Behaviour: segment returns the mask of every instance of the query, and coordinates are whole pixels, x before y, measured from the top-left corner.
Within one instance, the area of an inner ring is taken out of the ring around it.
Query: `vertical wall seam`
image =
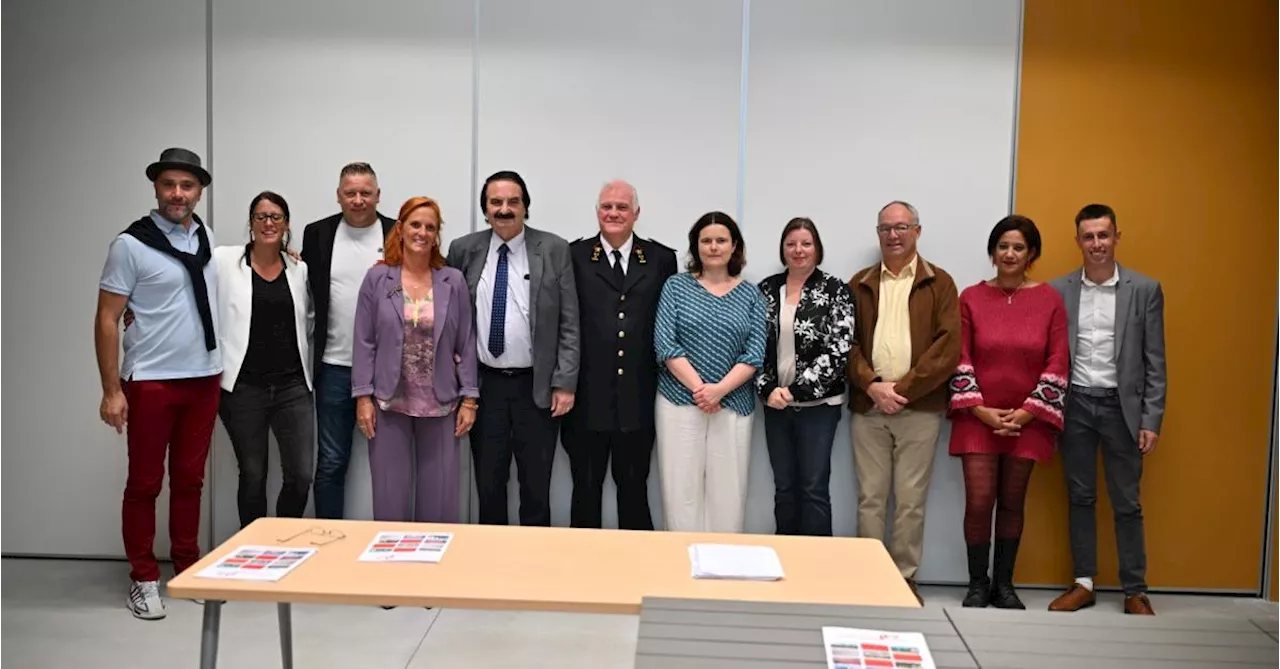
[[[206,78],[206,151],[207,168],[210,174],[214,174],[213,127],[213,0],[205,0]],[[206,461],[208,485],[207,542],[208,550],[212,550],[216,545],[216,501],[218,497],[216,482],[216,460],[211,446],[209,456]],[[207,219],[210,230],[215,230],[214,204],[212,194],[214,184],[210,183],[208,196],[203,198],[205,202]],[[211,440],[216,439],[216,428],[211,436]]]
[[[480,0],[473,0],[473,24],[471,54],[472,58],[472,96],[470,190],[471,188],[470,217],[470,228],[472,232],[479,230],[479,208],[477,203],[479,195],[478,180],[479,164],[479,108],[480,84],[479,67],[480,27],[481,17]]]
[[[740,67],[740,96],[736,198],[736,221],[741,228],[744,224],[743,220],[745,197],[746,172],[747,127],[749,76],[750,28],[750,0],[742,0],[742,21]]]
[[[1016,197],[1020,119],[1021,74],[1022,74],[1024,49],[1026,2],[1022,0],[1018,5],[1018,30],[1016,44],[1013,105],[1013,114],[1010,167],[1010,181],[1008,201],[1008,214],[1014,213],[1016,204]]]

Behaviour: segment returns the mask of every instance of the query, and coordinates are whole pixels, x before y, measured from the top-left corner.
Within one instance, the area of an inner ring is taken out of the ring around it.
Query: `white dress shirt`
[[[339,223],[335,237],[330,270],[330,303],[327,338],[323,358],[324,363],[348,367],[352,365],[355,316],[360,288],[369,269],[382,259],[384,236],[381,221],[377,220],[371,225],[361,228],[354,227],[343,219]]]
[[[530,322],[530,287],[529,264],[525,234],[523,230],[506,243],[496,233],[492,234],[487,256],[478,286],[476,301],[477,350],[480,363],[495,368],[528,368],[533,366],[532,337]],[[488,347],[496,273],[499,260],[499,249],[504,242],[508,246],[507,260],[508,264],[504,338],[504,349],[501,356],[494,357]]]
[[[1116,314],[1116,293],[1119,279],[1117,266],[1109,279],[1099,284],[1091,281],[1082,273],[1075,353],[1072,372],[1072,383],[1091,388],[1116,388],[1118,384],[1115,358],[1117,338],[1115,330]]]
[[[625,275],[629,266],[629,262],[634,240],[634,236],[632,233],[627,239],[622,246],[617,248],[621,255],[620,261],[622,266],[623,274]],[[604,251],[605,256],[609,259],[610,269],[614,266],[615,261],[613,255],[613,251],[615,250],[605,238],[602,233],[599,238]]]

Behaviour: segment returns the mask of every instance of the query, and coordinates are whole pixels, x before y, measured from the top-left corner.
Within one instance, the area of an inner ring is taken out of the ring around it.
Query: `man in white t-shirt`
[[[342,212],[307,225],[304,232],[301,256],[309,269],[309,284],[315,311],[313,355],[318,435],[318,450],[314,480],[315,514],[317,518],[343,518],[345,483],[355,427],[355,402],[351,395],[351,374],[354,322],[358,292],[368,269],[383,258],[383,242],[395,221],[376,210],[380,195],[376,174],[368,163],[350,163],[342,168],[336,196]]]

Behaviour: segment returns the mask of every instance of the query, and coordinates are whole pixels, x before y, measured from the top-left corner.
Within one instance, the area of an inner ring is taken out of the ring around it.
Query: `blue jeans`
[[[351,394],[351,367],[320,363],[315,384],[318,445],[314,485],[315,517],[326,519],[342,519],[344,514],[345,482],[350,458],[355,426],[355,401]]]
[[[780,410],[764,407],[767,447],[775,481],[775,517],[777,534],[825,536],[832,536],[832,518],[829,488],[833,440],[841,414],[841,405],[822,405]]]

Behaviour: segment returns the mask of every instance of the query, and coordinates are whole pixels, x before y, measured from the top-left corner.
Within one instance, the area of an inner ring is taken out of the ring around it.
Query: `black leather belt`
[[[1118,389],[1114,388],[1093,388],[1071,384],[1071,392],[1087,396],[1099,398],[1106,398],[1119,397]]]
[[[478,365],[482,371],[493,374],[509,377],[514,377],[528,374],[532,374],[533,370],[531,367],[515,368],[497,368],[482,364]]]

